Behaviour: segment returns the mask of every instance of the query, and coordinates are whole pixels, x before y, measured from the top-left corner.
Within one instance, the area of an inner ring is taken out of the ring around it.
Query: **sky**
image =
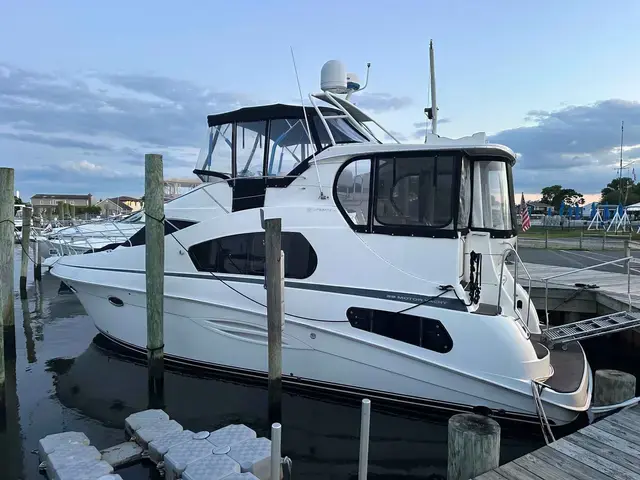
[[[435,2],[424,0],[405,0],[397,2],[348,1],[253,0],[172,2],[165,0],[92,2],[67,0],[16,2],[0,0],[0,165],[16,168],[16,187],[24,199],[36,193],[91,193],[98,198],[121,195],[143,195],[144,153],[163,153],[166,177],[190,178],[206,134],[206,115],[259,103],[300,103],[290,50],[293,46],[303,94],[319,91],[320,69],[327,60],[338,59],[363,78],[367,62],[372,62],[369,88],[352,99],[406,142],[422,143],[425,125],[424,107],[429,105],[428,44],[434,39],[440,135],[456,138],[484,130],[491,142],[505,144],[519,155],[514,172],[515,191],[536,199],[544,186],[559,184],[593,197],[618,173],[621,121],[625,128],[624,165],[640,159],[640,63],[638,59],[640,4],[637,0],[578,0],[523,2],[504,0]]]

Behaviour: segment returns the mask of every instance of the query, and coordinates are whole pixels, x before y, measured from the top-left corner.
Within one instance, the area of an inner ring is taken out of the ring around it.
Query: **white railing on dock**
[[[594,265],[556,274],[542,278],[541,281],[544,282],[545,290],[545,328],[549,329],[548,291],[549,281],[561,277],[610,265],[617,265],[626,262],[627,268],[627,289],[628,311],[631,311],[632,307],[631,290],[631,262],[639,262],[633,256],[629,255],[622,258],[610,261],[604,262]]]

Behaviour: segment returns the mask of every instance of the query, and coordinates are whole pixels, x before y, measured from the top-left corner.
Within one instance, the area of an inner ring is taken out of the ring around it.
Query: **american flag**
[[[530,218],[527,205],[525,201],[524,194],[522,193],[520,208],[520,212],[522,223],[522,231],[524,232],[528,230],[531,226]]]

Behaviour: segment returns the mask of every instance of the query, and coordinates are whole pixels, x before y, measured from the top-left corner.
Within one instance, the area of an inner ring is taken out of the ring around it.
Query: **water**
[[[122,442],[124,420],[130,413],[147,408],[147,374],[144,362],[117,348],[97,333],[91,321],[73,294],[58,294],[59,281],[44,273],[42,282],[37,285],[29,278],[28,301],[20,301],[16,293],[16,361],[7,363],[7,428],[0,433],[0,477],[4,480],[40,480],[37,455],[31,453],[37,446],[38,440],[48,434],[72,430],[83,431],[99,449]],[[352,401],[343,403],[286,392],[283,398],[283,454],[292,458],[295,478],[324,479],[357,479],[360,406]],[[371,420],[370,479],[393,479],[441,478],[446,473],[447,439],[447,416],[426,412],[408,414],[377,409],[375,402]],[[166,411],[185,427],[194,430],[213,429],[232,423],[245,423],[263,435],[268,434],[266,385],[254,385],[213,377],[202,372],[185,372],[169,369],[165,375]],[[538,429],[503,425],[501,462],[509,461],[544,445]],[[124,479],[142,479],[159,478],[152,467],[137,464],[120,472]],[[623,367],[629,364],[628,359],[616,357]],[[613,368],[618,365],[607,364],[609,356],[602,355],[604,364]],[[16,262],[16,286],[19,268]]]

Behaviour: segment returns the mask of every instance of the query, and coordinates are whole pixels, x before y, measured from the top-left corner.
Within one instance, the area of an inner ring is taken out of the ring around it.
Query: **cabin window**
[[[198,271],[232,274],[264,276],[264,270],[266,258],[264,239],[266,234],[262,232],[235,235],[209,240],[189,247],[189,255]],[[312,275],[317,266],[317,256],[315,250],[300,232],[282,232],[281,241],[283,250],[285,254],[285,278],[306,279]]]
[[[196,170],[207,171],[214,171],[228,175],[232,175],[232,123],[220,125],[209,128],[205,145],[201,148],[198,159]],[[215,177],[206,176],[202,181],[214,181]]]
[[[446,353],[450,351],[453,345],[453,341],[445,328],[440,321],[429,318],[393,312],[355,307],[347,309],[347,317],[352,327],[440,353]]]
[[[365,226],[368,224],[370,207],[370,181],[372,161],[369,159],[360,159],[348,163],[341,171],[337,179],[336,187],[336,193],[337,201],[353,225],[361,225]]]
[[[472,227],[491,230],[506,231],[513,230],[514,226],[512,221],[511,208],[513,202],[509,182],[509,172],[510,166],[504,161],[479,161],[474,161],[473,172],[473,195],[472,218]]]
[[[272,176],[285,176],[297,165],[311,154],[314,147],[310,142],[305,125],[304,119],[277,119],[270,122],[270,140],[267,175]]]
[[[166,219],[164,223],[164,235],[167,236],[177,231],[188,227],[197,223],[198,222],[186,220]],[[144,226],[139,230],[126,241],[121,244],[123,246],[134,246],[145,245],[146,241],[146,231]]]
[[[267,121],[238,123],[237,127],[236,142],[236,153],[237,173],[238,177],[263,177],[263,168],[264,152],[267,147],[266,142],[266,133]]]
[[[455,182],[454,174],[457,157],[450,155],[435,155],[427,153],[422,153],[414,156],[400,157],[383,157],[377,160],[375,213],[374,225],[393,226],[424,226],[434,228],[453,229],[452,213]]]

